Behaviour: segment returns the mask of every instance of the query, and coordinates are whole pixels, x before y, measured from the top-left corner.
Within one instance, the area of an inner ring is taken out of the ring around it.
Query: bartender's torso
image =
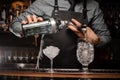
[[[57,68],[76,68],[81,65],[79,63],[77,60],[76,54],[77,42],[77,37],[72,31],[67,29],[64,29],[62,30],[61,31],[54,34],[46,35],[44,38],[44,43],[43,50],[51,46],[56,47],[60,50],[58,55],[54,58],[54,67]],[[54,4],[54,0],[44,0],[45,3],[43,4],[46,4],[48,6],[45,10],[46,15],[47,15],[51,16],[52,12],[54,8],[53,9]],[[66,0],[58,0],[58,2],[59,10],[68,11],[69,7],[70,7],[70,3]],[[44,54],[41,62],[42,63],[41,66],[44,67],[50,67],[50,60],[51,59],[47,58]]]
[[[81,65],[80,64],[77,59],[76,55],[77,43],[77,37],[71,30],[67,29],[64,29],[59,32],[55,33],[56,34],[45,35],[44,39],[44,43],[43,50],[51,46],[56,47],[60,50],[58,55],[54,58],[54,66],[52,67],[59,68],[80,68]],[[34,3],[38,5],[36,6],[40,7],[38,8],[43,11],[42,14],[45,15],[52,17],[51,16],[54,9],[54,0],[39,0],[41,1],[37,1]],[[67,1],[69,0],[58,0],[58,2],[59,10],[68,11],[68,10],[70,7],[71,6],[69,2]],[[43,54],[43,56],[40,63],[40,67],[46,68],[44,67],[50,67],[50,59],[48,58]],[[75,7],[75,12],[80,12],[81,14],[83,7],[82,3],[78,3]],[[93,17],[91,16],[90,16],[88,17]],[[39,11],[36,13],[37,14]]]

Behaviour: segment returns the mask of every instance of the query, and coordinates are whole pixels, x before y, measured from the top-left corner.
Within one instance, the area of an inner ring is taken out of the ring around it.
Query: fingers
[[[79,25],[79,28],[82,24],[78,21],[75,19],[71,19],[71,21],[74,25],[78,27]]]
[[[30,15],[26,15],[26,16],[28,23],[32,23],[32,19]]]
[[[39,21],[43,21],[43,18],[42,17],[38,17],[37,20]]]
[[[34,15],[32,16],[33,22],[43,21],[43,18],[41,17],[36,17],[36,15]]]
[[[82,26],[80,25],[82,24],[75,19],[71,19],[71,21],[68,26],[71,30],[75,32],[79,32],[78,27]]]
[[[68,28],[72,30],[78,37],[83,38],[84,38],[84,34],[83,34],[82,30],[79,30],[78,27],[81,27],[82,24],[75,19],[71,19],[71,21],[68,25]]]
[[[79,33],[79,32],[76,27],[76,26],[71,23],[68,25],[68,28],[77,33]]]
[[[33,22],[37,22],[37,18],[34,14],[32,17],[32,20]]]
[[[38,17],[35,15],[29,16],[31,15],[26,15],[26,20],[24,20],[20,23],[24,24],[28,24],[33,23],[40,21],[43,21],[43,18],[42,17]]]
[[[71,24],[70,25],[69,23],[68,28],[74,32],[78,37],[83,38],[84,38],[84,34],[77,29],[75,25]]]

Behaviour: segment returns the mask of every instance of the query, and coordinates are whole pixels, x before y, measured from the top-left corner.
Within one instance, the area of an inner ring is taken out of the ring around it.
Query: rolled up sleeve
[[[94,13],[94,16],[91,23],[91,27],[98,36],[99,36],[100,40],[98,44],[94,46],[98,47],[103,46],[110,42],[111,39],[110,32],[107,27],[107,26],[104,21],[103,14],[100,8],[99,9],[99,5],[97,6],[96,7],[93,13]]]

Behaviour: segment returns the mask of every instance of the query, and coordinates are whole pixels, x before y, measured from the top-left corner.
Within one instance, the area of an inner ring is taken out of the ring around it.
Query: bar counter
[[[89,71],[87,72],[83,72],[77,69],[56,69],[55,72],[51,73],[49,71],[48,73],[46,69],[46,71],[41,70],[43,71],[39,70],[11,70],[13,71],[7,70],[1,70],[0,72],[0,76],[9,76],[24,77],[38,77],[36,78],[40,77],[44,77],[55,78],[111,78],[115,79],[116,78],[120,78],[120,70],[103,69],[89,69]]]

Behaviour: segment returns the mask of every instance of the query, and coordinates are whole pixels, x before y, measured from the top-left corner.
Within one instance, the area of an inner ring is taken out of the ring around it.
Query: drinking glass
[[[77,53],[77,57],[78,61],[82,64],[82,69],[84,72],[88,71],[88,67],[91,62],[93,61],[94,57],[94,48],[92,44],[87,42],[82,41],[78,43]]]
[[[53,46],[49,46],[44,49],[43,50],[43,54],[48,57],[51,61],[51,67],[50,72],[53,73],[54,72],[53,69],[53,60],[58,54],[60,50],[59,48]]]

